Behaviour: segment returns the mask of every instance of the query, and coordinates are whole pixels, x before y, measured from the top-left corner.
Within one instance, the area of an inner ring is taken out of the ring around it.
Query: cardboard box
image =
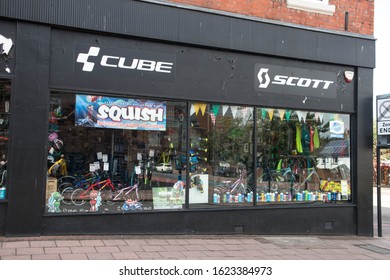
[[[55,178],[50,177],[47,179],[46,192],[46,200],[49,199],[52,193],[57,191],[57,179]]]

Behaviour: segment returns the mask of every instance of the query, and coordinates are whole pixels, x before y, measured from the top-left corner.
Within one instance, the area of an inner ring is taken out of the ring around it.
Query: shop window
[[[329,15],[333,15],[335,11],[335,5],[331,5],[329,4],[329,0],[287,0],[287,7],[290,8],[308,11],[311,12],[320,13]]]
[[[7,190],[8,186],[7,177],[7,168],[8,150],[9,132],[10,110],[10,105],[11,85],[9,81],[0,79],[0,200],[3,200],[7,198]]]
[[[253,205],[253,191],[248,184],[248,179],[251,175],[253,170],[253,143],[252,139],[253,131],[253,107],[225,105],[220,104],[192,103],[190,114],[190,133],[189,170],[191,178],[191,185],[189,191],[189,207],[194,208],[217,207],[240,207]]]
[[[351,200],[350,164],[350,120],[348,115],[332,113],[324,113],[268,108],[262,108],[258,110],[257,131],[257,146],[256,193],[258,205],[273,203],[343,203]]]
[[[46,192],[46,212],[51,213],[126,213],[141,211],[184,209],[184,191],[186,178],[182,158],[186,156],[187,103],[156,100],[63,93],[52,93],[50,106],[47,167],[48,173]]]

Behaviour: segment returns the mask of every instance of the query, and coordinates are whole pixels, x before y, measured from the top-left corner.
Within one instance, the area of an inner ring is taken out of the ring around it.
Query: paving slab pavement
[[[202,260],[213,259],[240,259],[263,260],[390,260],[390,236],[378,237],[336,236],[274,236],[252,235],[193,236],[183,235],[167,235],[159,236],[146,236],[50,236],[23,238],[0,238],[0,260],[119,260],[179,260],[198,259]]]

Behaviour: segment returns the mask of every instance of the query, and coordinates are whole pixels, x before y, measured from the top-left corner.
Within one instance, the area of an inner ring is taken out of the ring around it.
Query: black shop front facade
[[[6,235],[93,234],[212,234],[233,233],[256,234],[343,234],[372,235],[371,142],[367,140],[371,125],[372,70],[364,63],[348,56],[340,64],[332,55],[316,54],[317,59],[300,57],[300,45],[290,43],[289,57],[284,50],[256,52],[230,46],[225,48],[182,41],[168,41],[111,33],[92,32],[84,29],[66,29],[50,25],[2,20],[1,24],[11,30],[3,37],[12,39],[13,47],[7,57],[7,72],[1,75],[4,96],[9,96],[8,111],[10,115],[7,133],[5,198],[1,200],[2,233]],[[360,45],[372,44],[371,40],[281,26],[271,25],[285,35],[289,29],[310,40],[330,40],[354,45],[357,52]],[[267,28],[268,24],[218,16],[226,20]],[[272,40],[278,40],[277,35],[270,35]]]

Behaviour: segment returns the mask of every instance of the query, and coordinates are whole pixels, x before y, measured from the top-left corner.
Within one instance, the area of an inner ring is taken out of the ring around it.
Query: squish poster
[[[166,103],[154,101],[122,98],[116,98],[99,96],[85,95],[76,95],[75,122],[75,126],[82,126],[104,128],[124,129],[135,130],[143,130],[166,131]]]

